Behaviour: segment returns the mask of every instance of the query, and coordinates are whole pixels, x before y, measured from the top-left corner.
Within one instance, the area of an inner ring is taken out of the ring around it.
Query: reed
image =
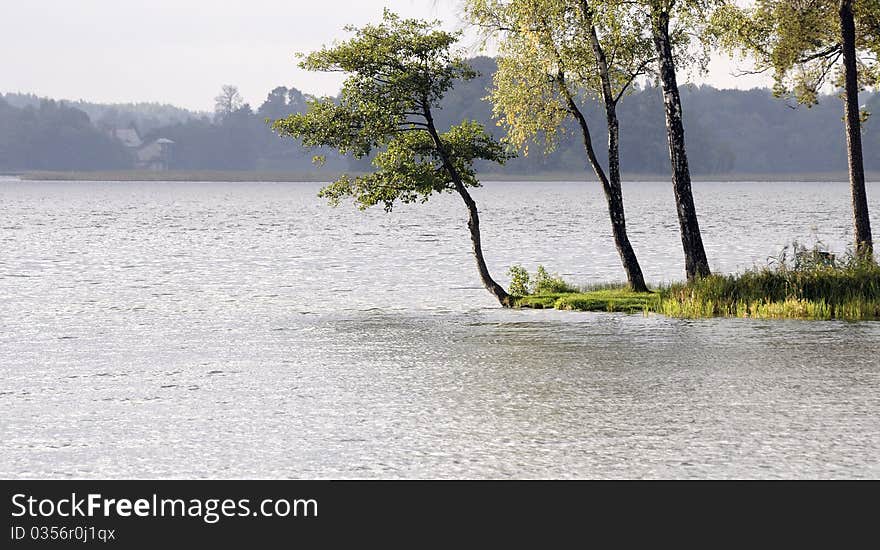
[[[869,258],[858,257],[848,254],[842,260],[818,247],[809,249],[795,243],[767,266],[753,269],[737,275],[715,275],[690,282],[673,284],[660,289],[660,312],[671,316],[692,318],[718,316],[769,318],[823,319],[846,319],[855,320],[880,318],[880,266]]]

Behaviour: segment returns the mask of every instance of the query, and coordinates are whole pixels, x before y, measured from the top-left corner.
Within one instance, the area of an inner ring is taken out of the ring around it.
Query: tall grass
[[[661,289],[659,312],[678,317],[736,316],[741,317],[821,319],[880,319],[880,267],[871,259],[848,254],[842,260],[815,245],[811,250],[796,243],[786,249],[766,267],[756,268],[737,275],[714,275],[687,283],[674,284]]]

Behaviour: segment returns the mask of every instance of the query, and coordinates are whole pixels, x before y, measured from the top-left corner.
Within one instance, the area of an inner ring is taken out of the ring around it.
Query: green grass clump
[[[586,311],[599,311],[633,313],[643,313],[653,310],[659,301],[659,295],[651,292],[646,293],[634,292],[626,288],[599,290],[586,292],[565,294],[559,297],[554,304],[556,309]]]
[[[538,294],[516,297],[515,302],[515,307],[523,308],[544,309],[554,308],[561,310],[636,313],[642,313],[654,310],[660,297],[657,293],[644,293],[634,292],[622,286],[597,290],[563,292],[557,293]]]
[[[535,295],[515,296],[513,301],[514,307],[519,308],[544,309],[553,309],[557,300],[563,295],[559,294],[548,294],[546,295]]]

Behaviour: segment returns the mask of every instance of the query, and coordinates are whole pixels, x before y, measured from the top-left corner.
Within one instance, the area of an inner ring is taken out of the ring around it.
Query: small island
[[[688,282],[663,285],[650,292],[637,292],[622,284],[601,284],[578,289],[540,267],[534,277],[520,266],[511,267],[513,305],[517,308],[552,309],[579,311],[637,313],[655,313],[682,318],[732,317],[768,319],[853,320],[880,320],[880,267],[875,262],[854,256],[848,256],[841,260],[818,247],[808,248],[795,243],[766,266],[735,275],[715,274]]]

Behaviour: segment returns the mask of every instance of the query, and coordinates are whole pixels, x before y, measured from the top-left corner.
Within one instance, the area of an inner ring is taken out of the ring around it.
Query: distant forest
[[[304,109],[308,97],[295,88],[276,87],[258,108],[233,101],[216,113],[198,113],[168,105],[148,104],[100,104],[51,100],[30,95],[10,93],[0,96],[0,171],[11,172],[34,170],[116,170],[134,168],[136,154],[113,131],[134,128],[144,144],[163,138],[174,141],[166,166],[173,170],[226,170],[282,172],[358,171],[368,160],[345,159],[326,151],[306,151],[294,142],[278,138],[267,126],[266,119],[274,120]],[[841,100],[833,95],[823,97],[815,108],[793,107],[793,103],[773,97],[769,90],[720,90],[707,86],[683,86],[682,91],[687,144],[694,174],[772,174],[846,171],[846,159]],[[620,107],[621,159],[624,173],[662,174],[669,171],[662,99],[659,87],[645,84],[623,100]],[[500,138],[504,131],[493,123],[490,103],[485,99],[496,66],[493,59],[479,56],[470,61],[482,76],[457,86],[446,96],[437,124],[445,127],[466,118],[482,122]],[[564,137],[556,151],[545,155],[540,146],[532,146],[530,155],[512,160],[502,171],[512,175],[582,172],[590,178],[576,132]],[[878,114],[864,125],[865,168],[880,171],[880,94],[865,94],[861,96],[868,110]],[[595,128],[605,128],[598,103],[585,102],[585,112]],[[324,154],[328,162],[320,169],[311,162],[315,154]],[[593,140],[605,140],[599,134]]]

